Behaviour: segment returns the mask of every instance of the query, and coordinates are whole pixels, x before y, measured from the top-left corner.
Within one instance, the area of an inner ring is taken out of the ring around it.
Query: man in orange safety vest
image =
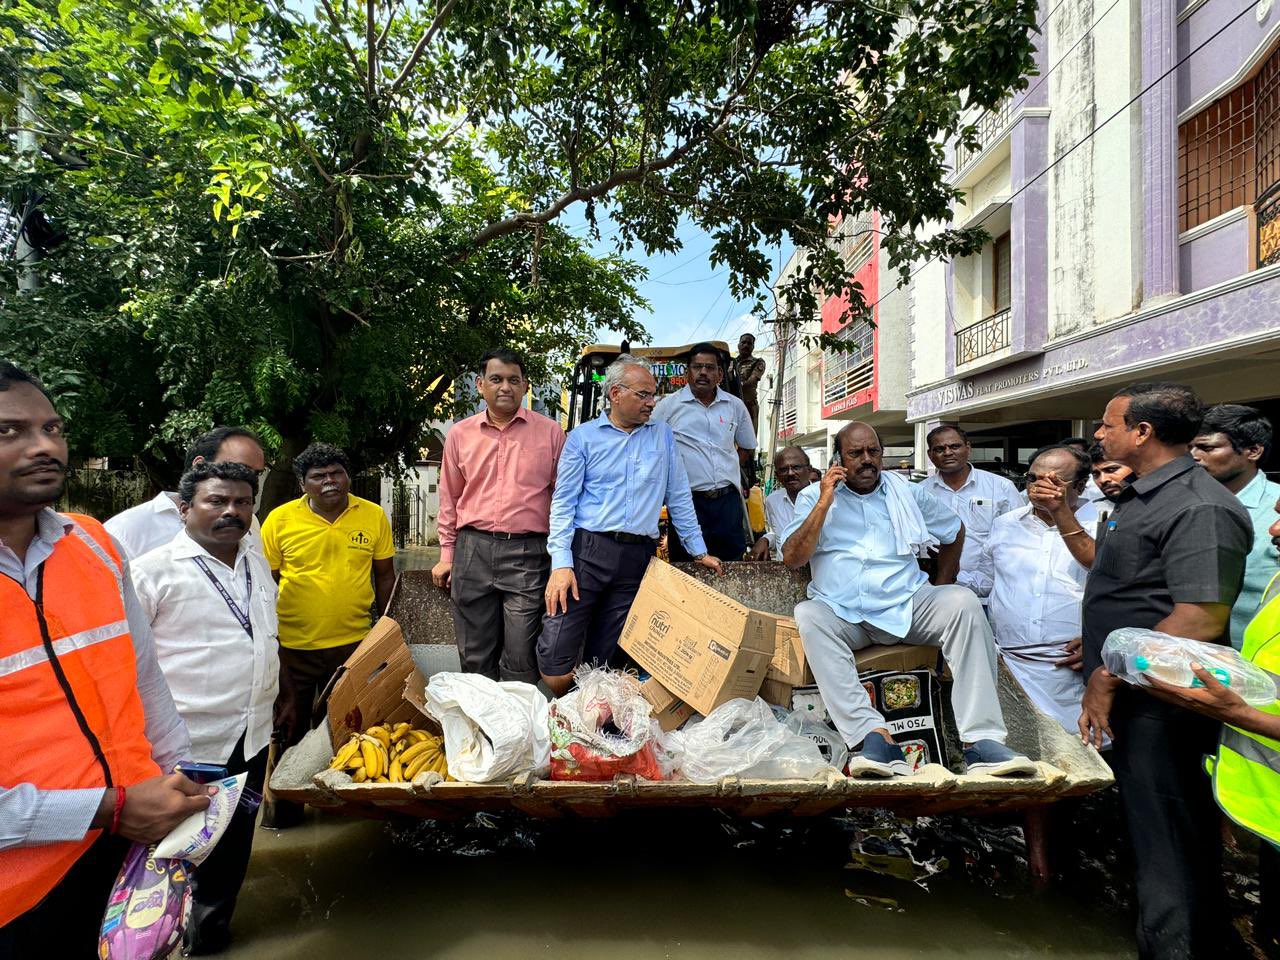
[[[68,454],[63,424],[48,394],[31,374],[0,360],[0,611],[0,806],[0,960],[44,956],[88,958],[97,956],[97,934],[111,887],[131,841],[156,842],[188,816],[205,808],[213,791],[170,771],[189,751],[189,739],[158,666],[147,620],[143,617],[116,544],[96,520],[51,509],[63,490]]]

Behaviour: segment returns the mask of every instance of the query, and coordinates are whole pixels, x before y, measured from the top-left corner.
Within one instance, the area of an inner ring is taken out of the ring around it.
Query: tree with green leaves
[[[862,0],[605,0],[320,1],[311,12],[259,0],[7,0],[0,10],[0,102],[9,138],[0,167],[0,186],[20,213],[34,196],[67,240],[47,251],[35,295],[14,296],[17,266],[10,257],[0,269],[0,339],[68,401],[81,453],[118,455],[143,451],[163,462],[194,433],[216,421],[252,423],[279,449],[278,467],[312,438],[344,444],[362,464],[387,467],[420,447],[431,419],[448,410],[453,384],[492,343],[508,343],[532,357],[537,376],[553,376],[600,327],[642,339],[633,319],[641,273],[627,254],[675,251],[682,216],[713,236],[712,264],[726,267],[733,295],[764,302],[771,265],[761,248],[788,240],[812,254],[783,295],[795,311],[813,310],[820,294],[848,287],[847,269],[826,239],[832,219],[878,209],[889,260],[904,272],[920,257],[969,255],[983,241],[979,230],[920,231],[926,223],[948,223],[956,194],[946,181],[946,143],[974,139],[963,110],[996,105],[1031,69],[1034,0],[916,0],[882,5]],[[15,149],[23,130],[40,137],[39,154]],[[585,216],[586,231],[563,226],[575,208]],[[851,312],[860,316],[867,305],[853,288]]]

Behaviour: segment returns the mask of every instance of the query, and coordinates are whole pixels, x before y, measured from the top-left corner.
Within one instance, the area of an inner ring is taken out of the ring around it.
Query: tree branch
[[[614,171],[611,175],[588,186],[568,190],[541,212],[522,212],[487,226],[472,238],[465,251],[454,258],[455,263],[463,261],[480,248],[495,240],[530,226],[545,225],[558,217],[563,211],[576,202],[594,200],[625,184],[640,181],[652,174],[676,165],[696,147],[709,139],[717,138],[727,128],[736,103],[749,87],[758,71],[761,61],[757,58],[746,71],[738,85],[726,98],[713,124],[702,133],[658,159]]]
[[[394,24],[400,5],[399,0],[395,0],[391,3],[389,15],[387,21],[376,40],[376,45],[380,50],[385,43],[390,32]]]
[[[374,14],[375,0],[366,0],[366,33],[367,55],[367,74],[366,85],[368,100],[372,103],[375,96],[375,79],[377,67],[377,53],[376,26]]]
[[[356,78],[360,80],[364,71],[354,50],[347,38],[341,23],[329,0],[320,0],[334,30],[346,51],[352,65]]]
[[[388,93],[389,97],[394,96],[411,75],[427,46],[443,26],[459,0],[447,0],[421,36],[410,56],[390,87]]]

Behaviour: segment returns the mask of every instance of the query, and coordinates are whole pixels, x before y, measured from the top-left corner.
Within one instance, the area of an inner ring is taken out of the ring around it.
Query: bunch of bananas
[[[413,729],[409,722],[401,722],[392,728],[384,724],[372,726],[362,733],[353,733],[347,742],[337,751],[330,764],[330,769],[347,771],[354,782],[410,782],[422,772],[433,770],[448,779],[447,764],[442,738],[422,730]]]

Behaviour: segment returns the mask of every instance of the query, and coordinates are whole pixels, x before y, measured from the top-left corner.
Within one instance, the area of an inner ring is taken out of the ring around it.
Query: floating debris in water
[[[897,913],[906,913],[905,908],[900,905],[897,900],[890,897],[881,897],[855,892],[846,888],[845,896],[862,905]]]

